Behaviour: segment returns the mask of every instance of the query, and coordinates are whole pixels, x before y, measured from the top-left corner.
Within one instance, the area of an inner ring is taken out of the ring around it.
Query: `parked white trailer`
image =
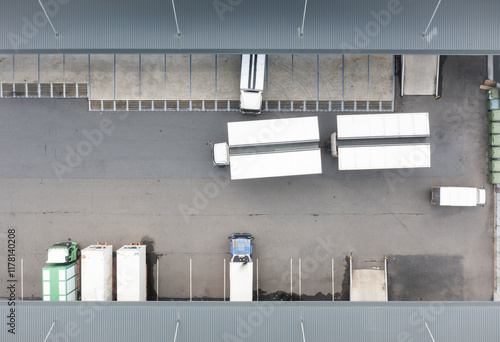
[[[117,250],[116,256],[117,260],[117,301],[146,301],[146,273],[146,245],[126,245]]]
[[[486,193],[484,188],[460,187],[431,187],[431,204],[435,205],[444,206],[484,206],[486,201]]]
[[[82,274],[81,281],[81,301],[112,301],[113,277],[113,245],[92,245],[82,250],[81,263]]]
[[[228,143],[230,147],[236,147],[277,144],[311,142],[319,142],[319,130],[318,117],[313,117],[286,118],[278,119],[260,120],[236,122],[231,122],[227,123],[228,131]]]
[[[214,164],[220,166],[230,165],[231,180],[289,176],[312,174],[318,174],[322,173],[321,160],[321,153],[318,145],[319,139],[318,117],[306,117],[301,118],[277,119],[228,123],[228,142],[215,144],[212,151]]]
[[[430,136],[429,113],[397,113],[395,114],[371,114],[349,115],[337,115],[337,139],[341,140],[348,139],[363,139],[386,138],[421,137],[426,137]]]
[[[431,166],[430,143],[425,143],[421,144],[393,145],[346,146],[338,146],[338,156],[339,170],[359,170],[382,169],[417,168],[426,168]]]
[[[264,89],[265,65],[266,54],[242,54],[241,68],[240,91],[240,109],[243,113],[254,114],[258,114],[261,112],[262,104],[262,93]]]

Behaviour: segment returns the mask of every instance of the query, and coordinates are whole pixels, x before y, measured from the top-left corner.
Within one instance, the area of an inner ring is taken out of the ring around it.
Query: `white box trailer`
[[[261,112],[262,104],[262,93],[264,89],[265,65],[266,54],[242,54],[241,68],[240,89],[240,109],[243,113],[254,114],[258,114]]]
[[[301,117],[299,118],[289,118],[262,120],[235,122],[231,122],[227,123],[228,131],[228,143],[230,147],[235,147],[276,144],[311,142],[319,142],[319,130],[318,117]]]
[[[306,117],[304,118],[291,118],[228,123],[228,143],[213,144],[213,160],[215,165],[221,166],[230,165],[231,173],[231,179],[245,179],[290,176],[312,174],[318,174],[322,173],[321,160],[321,153],[318,145],[319,139],[318,117]]]
[[[339,170],[359,170],[382,169],[417,168],[426,168],[431,166],[431,155],[429,142],[422,144],[394,145],[346,146],[338,146],[338,156]]]
[[[146,245],[126,245],[117,250],[117,301],[146,301],[147,297],[146,288],[147,284],[146,261]]]
[[[82,265],[81,290],[81,301],[112,301],[113,287],[113,245],[92,245],[82,250],[81,261]]]
[[[77,262],[73,262],[68,264],[54,264],[48,265],[42,268],[42,285],[43,301],[74,301],[78,300],[78,269]]]
[[[311,150],[287,152],[241,155],[236,155],[230,156],[230,163],[231,179],[234,180],[264,178],[315,174],[322,174],[321,159],[321,151],[317,149]]]
[[[253,262],[251,261],[246,263],[242,262],[230,262],[230,301],[252,301],[253,297]]]
[[[431,205],[448,206],[484,206],[486,201],[486,193],[484,188],[460,187],[431,187]]]
[[[339,140],[350,139],[364,139],[387,138],[420,137],[426,137],[430,136],[429,113],[397,113],[395,114],[372,114],[350,115],[337,115],[337,137]]]

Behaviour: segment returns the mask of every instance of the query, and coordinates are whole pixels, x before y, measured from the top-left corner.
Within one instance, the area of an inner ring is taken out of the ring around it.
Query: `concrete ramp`
[[[350,295],[350,301],[386,301],[386,293],[385,274],[384,270],[366,269],[360,270],[352,270],[352,287]]]
[[[402,74],[401,95],[432,95],[437,96],[439,68],[439,55],[404,55],[402,58]]]

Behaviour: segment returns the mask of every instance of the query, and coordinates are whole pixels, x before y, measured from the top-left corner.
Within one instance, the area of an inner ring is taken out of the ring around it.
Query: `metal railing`
[[[89,111],[239,111],[239,101],[235,100],[89,100]],[[347,112],[351,111],[372,112],[390,112],[394,111],[394,101],[344,101],[340,100],[322,101],[312,101],[270,100],[266,100],[263,104],[263,111],[317,112]]]
[[[0,83],[0,98],[89,98],[89,87],[88,83]]]

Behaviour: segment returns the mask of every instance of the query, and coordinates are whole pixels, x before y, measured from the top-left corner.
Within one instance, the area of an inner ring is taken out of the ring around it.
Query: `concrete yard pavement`
[[[14,55],[0,55],[0,83],[85,83],[90,82],[91,86],[90,100],[171,100],[222,100],[239,101],[240,92],[239,88],[241,61],[241,55],[180,54],[170,55],[152,54],[60,55]],[[357,101],[393,101],[393,56],[368,56],[299,54],[293,55],[280,55],[268,54],[263,99],[273,101],[279,100],[310,101],[348,100]]]
[[[252,119],[235,112],[179,113],[87,112],[86,104],[78,100],[42,100],[0,99],[0,172],[1,244],[5,246],[7,229],[17,229],[17,260],[24,259],[24,298],[41,298],[41,272],[49,244],[71,238],[85,247],[96,242],[109,242],[117,249],[124,244],[141,241],[148,245],[150,294],[155,297],[157,259],[160,267],[159,298],[189,298],[189,259],[193,259],[193,295],[198,298],[221,298],[223,294],[223,260],[229,258],[228,234],[245,230],[255,236],[254,258],[259,259],[259,287],[262,295],[290,291],[290,259],[293,259],[293,292],[298,293],[298,258],[302,259],[302,293],[305,299],[331,299],[331,259],[335,260],[335,290],[337,299],[348,299],[348,272],[346,256],[353,255],[356,268],[369,268],[389,256],[389,300],[491,300],[493,289],[493,188],[486,183],[486,119],[484,94],[478,91],[476,82],[485,76],[486,66],[484,57],[449,57],[444,66],[443,98],[437,101],[432,97],[405,97],[396,104],[402,112],[429,111],[431,120],[432,167],[427,169],[347,172],[338,170],[337,160],[323,154],[323,175],[228,182],[229,171],[212,166],[209,140],[217,142],[227,139],[226,122]],[[434,185],[486,186],[488,204],[482,208],[438,208],[430,206],[430,188]],[[322,112],[319,116],[321,139],[325,141],[336,128],[336,114]],[[6,260],[6,249],[0,249],[0,259]],[[7,297],[6,287],[2,286],[0,297]],[[258,119],[272,118],[272,114],[267,113]]]

